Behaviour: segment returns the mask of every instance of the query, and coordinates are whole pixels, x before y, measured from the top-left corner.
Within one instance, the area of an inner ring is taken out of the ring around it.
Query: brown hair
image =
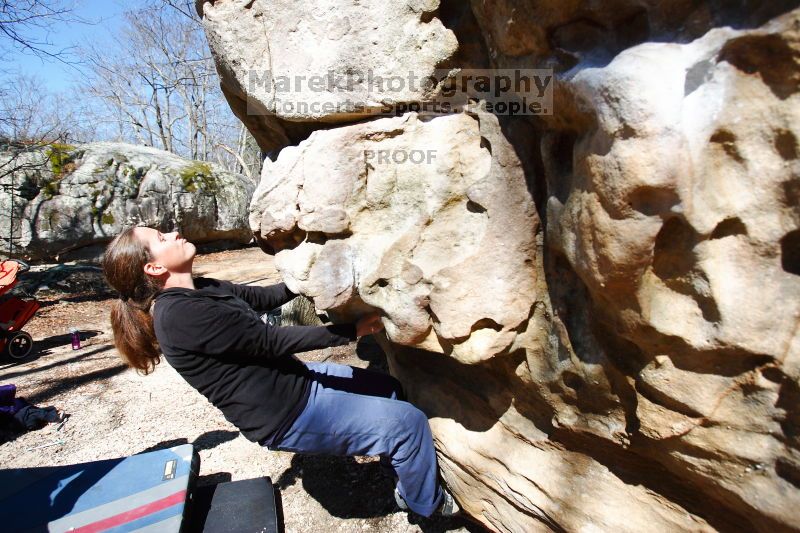
[[[162,288],[157,280],[144,272],[143,266],[152,259],[149,248],[136,237],[133,231],[135,227],[128,227],[112,240],[106,249],[102,262],[102,267],[106,281],[119,293],[120,299],[112,303],[111,316],[111,323],[115,345],[122,358],[128,365],[145,375],[153,371],[160,360],[160,350],[153,326],[153,320],[150,309],[156,295]]]

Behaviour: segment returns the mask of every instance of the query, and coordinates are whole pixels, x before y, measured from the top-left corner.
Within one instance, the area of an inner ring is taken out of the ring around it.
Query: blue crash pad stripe
[[[134,531],[165,521],[170,518],[182,515],[185,507],[184,504],[178,504],[167,508],[163,510],[143,517],[110,529],[105,530],[105,533],[126,533]],[[180,521],[177,526],[180,527]],[[174,530],[177,533],[178,528]]]
[[[52,529],[67,530],[77,528],[115,516],[169,496],[179,491],[187,489],[188,476],[166,482],[160,485],[144,491],[76,513],[72,513],[49,523]]]

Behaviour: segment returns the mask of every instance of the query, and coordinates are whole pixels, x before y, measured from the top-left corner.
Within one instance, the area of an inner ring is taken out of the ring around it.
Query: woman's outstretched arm
[[[217,287],[240,298],[246,302],[255,310],[259,312],[265,312],[276,308],[292,300],[298,295],[289,290],[283,282],[268,286],[258,286],[239,284],[224,280],[212,278],[203,278],[202,283],[219,286]]]
[[[262,322],[256,313],[230,301],[216,300],[209,298],[188,298],[163,306],[157,313],[154,323],[161,348],[165,354],[198,353],[214,356],[223,359],[248,360],[281,357],[299,352],[336,346],[345,345],[357,339],[357,330],[355,324],[339,324],[327,326],[270,326]]]

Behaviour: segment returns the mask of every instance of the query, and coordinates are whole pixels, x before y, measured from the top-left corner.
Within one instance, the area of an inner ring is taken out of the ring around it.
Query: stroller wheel
[[[22,331],[18,331],[10,334],[7,340],[6,346],[6,350],[8,354],[12,359],[19,360],[26,358],[31,353],[33,346],[33,341],[31,336],[26,332]]]

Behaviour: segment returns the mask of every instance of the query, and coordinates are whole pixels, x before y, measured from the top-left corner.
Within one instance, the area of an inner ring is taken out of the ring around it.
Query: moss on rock
[[[70,152],[75,149],[75,146],[61,143],[54,143],[49,145],[47,152],[47,157],[50,163],[51,169],[54,175],[59,178],[69,171],[74,169],[74,157]]]
[[[201,161],[196,161],[181,170],[180,175],[184,189],[188,192],[194,192],[199,191],[214,194],[218,191],[218,185],[211,168],[209,164]]]

